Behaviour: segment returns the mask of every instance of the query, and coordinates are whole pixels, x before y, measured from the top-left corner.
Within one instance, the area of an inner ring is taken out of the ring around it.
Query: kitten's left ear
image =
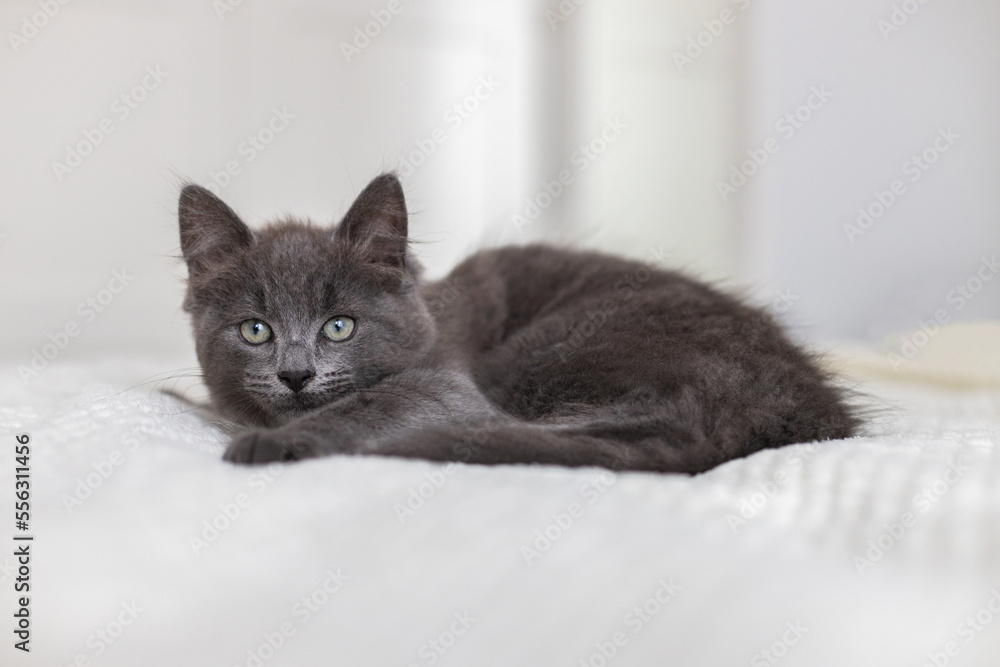
[[[357,198],[333,234],[335,238],[343,240],[352,246],[372,263],[385,265],[398,270],[406,270],[406,260],[408,221],[404,192],[396,174],[384,173],[372,180]]]

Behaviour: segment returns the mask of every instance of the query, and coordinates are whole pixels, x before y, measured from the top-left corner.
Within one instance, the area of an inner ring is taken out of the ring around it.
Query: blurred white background
[[[191,356],[193,346],[180,304],[183,291],[175,213],[178,188],[185,179],[212,186],[253,226],[281,213],[305,216],[326,224],[338,219],[367,180],[383,169],[400,168],[413,214],[410,231],[430,275],[441,276],[464,255],[481,245],[549,240],[657,260],[746,292],[774,308],[799,333],[817,341],[871,340],[918,327],[943,309],[949,321],[995,318],[1000,312],[1000,284],[989,261],[1000,246],[1000,6],[993,0],[851,0],[814,4],[785,0],[574,0],[351,0],[347,1],[179,0],[140,3],[121,0],[21,0],[0,2],[0,88],[6,102],[0,106],[0,295],[6,319],[2,356],[16,368],[71,324],[80,327],[59,360],[108,352]],[[121,269],[134,278],[118,295],[102,292]],[[859,208],[874,211],[871,224],[856,228]]]

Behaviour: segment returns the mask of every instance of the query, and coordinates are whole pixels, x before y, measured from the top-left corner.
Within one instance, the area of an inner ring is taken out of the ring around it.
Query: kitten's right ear
[[[182,253],[188,266],[189,276],[195,277],[236,250],[249,246],[253,240],[253,233],[240,219],[233,210],[208,190],[198,185],[186,185],[180,194],[178,213]]]

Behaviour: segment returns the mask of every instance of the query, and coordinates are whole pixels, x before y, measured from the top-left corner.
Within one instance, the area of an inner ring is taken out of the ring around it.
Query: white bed
[[[909,373],[863,385],[886,409],[870,437],[761,452],[698,476],[633,474],[527,466],[453,468],[414,460],[337,457],[269,469],[235,467],[219,460],[226,437],[182,404],[133,381],[175,368],[166,360],[55,363],[26,388],[12,371],[0,388],[2,506],[11,509],[14,433],[28,432],[32,439],[32,631],[30,656],[12,649],[13,557],[6,545],[2,552],[3,665],[212,666],[295,665],[708,665],[1000,665],[1000,388],[986,380],[916,382]],[[400,512],[412,494],[427,496],[414,512]],[[226,527],[215,535],[203,531],[212,521]]]

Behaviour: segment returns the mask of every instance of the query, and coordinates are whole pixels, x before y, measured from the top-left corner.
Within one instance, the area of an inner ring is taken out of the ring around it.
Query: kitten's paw
[[[288,461],[321,456],[322,443],[318,438],[304,431],[286,431],[279,429],[272,430],[254,430],[245,432],[235,437],[230,443],[222,459],[232,462],[247,464]]]

